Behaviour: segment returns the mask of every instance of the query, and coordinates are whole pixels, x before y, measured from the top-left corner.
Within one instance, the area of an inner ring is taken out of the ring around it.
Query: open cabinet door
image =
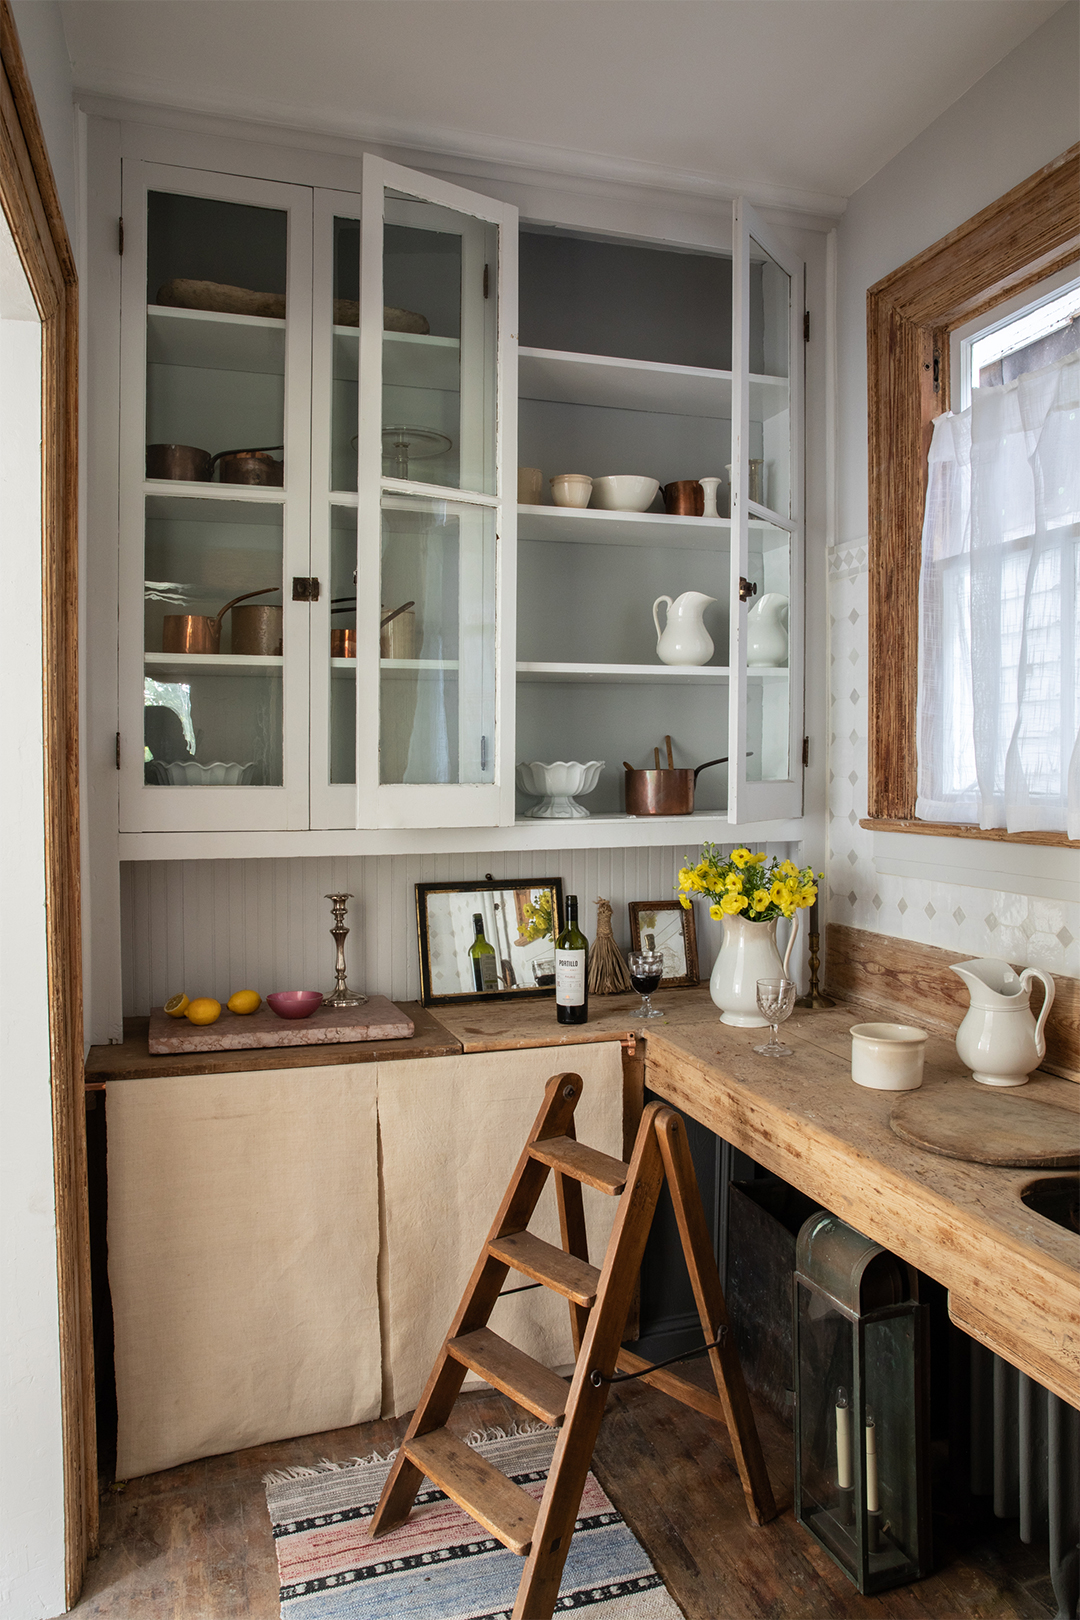
[[[804,268],[741,198],[733,204],[733,384],[731,498],[731,581],[729,822],[742,824],[800,815],[802,807],[801,731],[803,712],[803,340]]]
[[[361,242],[358,432],[356,797],[357,827],[485,826],[514,821],[513,772],[516,471],[516,209],[368,155],[364,160]]]

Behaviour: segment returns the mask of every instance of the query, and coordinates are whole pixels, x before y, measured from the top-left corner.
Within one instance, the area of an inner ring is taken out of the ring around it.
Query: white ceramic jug
[[[776,668],[787,666],[788,658],[788,598],[780,593],[770,592],[763,595],[747,613],[747,667]]]
[[[1018,976],[1007,962],[995,959],[982,959],[951,965],[951,970],[963,979],[970,993],[970,1007],[957,1031],[956,1046],[960,1058],[972,1071],[974,1080],[997,1088],[1023,1085],[1045,1055],[1044,1025],[1055,995],[1054,980],[1040,969],[1026,968]],[[1030,985],[1035,978],[1041,980],[1045,988],[1045,998],[1037,1023],[1029,1008]]]
[[[696,591],[686,591],[674,600],[665,595],[657,598],[653,605],[653,616],[657,634],[657,655],[661,662],[671,666],[701,666],[707,664],[714,651],[714,644],[703,623],[704,609],[717,599]],[[658,610],[661,603],[666,604],[666,623],[661,632]]]

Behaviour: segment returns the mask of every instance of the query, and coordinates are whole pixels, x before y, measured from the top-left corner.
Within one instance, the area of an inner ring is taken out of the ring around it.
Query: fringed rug
[[[424,1481],[409,1521],[391,1534],[371,1542],[368,1527],[389,1468],[389,1459],[370,1460],[267,1476],[267,1498],[279,1564],[282,1620],[510,1620],[524,1561],[490,1537],[428,1480]],[[647,1556],[590,1471],[562,1580],[555,1614],[581,1610],[598,1620],[681,1620],[679,1611]],[[557,1435],[551,1429],[494,1438],[471,1438],[479,1452],[537,1499],[542,1494]]]

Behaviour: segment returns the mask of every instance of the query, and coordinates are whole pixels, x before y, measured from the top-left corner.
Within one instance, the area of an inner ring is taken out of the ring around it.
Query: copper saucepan
[[[165,615],[163,619],[163,633],[162,648],[165,653],[219,654],[222,622],[225,614],[239,602],[280,589],[277,585],[244,593],[226,603],[216,616],[198,615]],[[234,646],[234,652],[253,649]]]
[[[658,766],[653,769],[636,769],[624,761],[626,814],[634,816],[645,815],[687,815],[693,813],[696,779],[702,771],[714,765],[727,762],[727,756],[706,762],[693,769],[673,768],[670,737],[665,737],[669,767],[659,768],[659,750],[654,751]]]
[[[284,449],[282,445],[256,448],[230,450],[216,453],[211,460],[218,465],[220,482],[248,485],[282,487],[284,483],[284,460],[276,460],[270,450]]]

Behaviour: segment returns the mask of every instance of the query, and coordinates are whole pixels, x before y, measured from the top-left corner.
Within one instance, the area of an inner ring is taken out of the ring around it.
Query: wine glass
[[[650,1000],[651,993],[657,989],[663,976],[663,953],[655,950],[643,950],[630,953],[628,960],[632,987],[642,995],[642,1001],[634,1016],[648,1018],[664,1016],[662,1010],[652,1007]]]
[[[777,1026],[789,1017],[793,1009],[796,990],[795,982],[785,978],[756,980],[756,996],[758,1009],[771,1025],[771,1037],[769,1042],[752,1048],[756,1053],[774,1057],[793,1055],[793,1049],[777,1040]]]

